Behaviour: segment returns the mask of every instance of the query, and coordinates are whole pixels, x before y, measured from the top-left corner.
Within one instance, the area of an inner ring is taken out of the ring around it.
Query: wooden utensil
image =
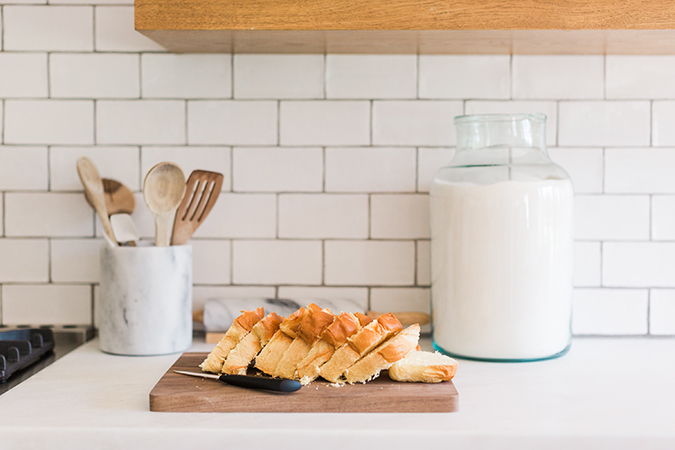
[[[107,241],[113,246],[117,246],[109,219],[106,207],[103,184],[96,168],[92,161],[85,157],[80,157],[77,161],[77,167],[78,173],[85,190],[85,196],[88,196],[94,209],[99,217],[104,228],[105,234],[111,239]]]
[[[176,212],[171,240],[171,245],[180,245],[185,244],[203,222],[215,204],[222,188],[223,180],[223,175],[219,173],[201,170],[196,170],[191,173],[187,183],[186,193],[181,203]]]
[[[116,214],[129,214],[133,213],[136,207],[136,201],[133,193],[127,186],[116,180],[106,178],[102,178],[103,188],[105,196],[105,203],[107,212],[109,216]],[[90,198],[85,190],[85,197],[90,206],[94,207]]]
[[[186,188],[185,176],[182,170],[178,165],[168,162],[162,162],[153,167],[145,177],[143,190],[146,203],[155,218],[156,231],[155,242],[155,246],[166,246],[170,245],[171,237],[171,229],[176,210],[181,202],[183,198]]]

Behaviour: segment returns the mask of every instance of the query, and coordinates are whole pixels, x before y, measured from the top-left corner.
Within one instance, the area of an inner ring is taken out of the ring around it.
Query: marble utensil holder
[[[123,355],[158,355],[182,352],[191,348],[192,339],[192,245],[160,247],[150,246],[128,247],[111,247],[105,244],[101,249],[101,273],[98,315],[100,350],[109,353]]]

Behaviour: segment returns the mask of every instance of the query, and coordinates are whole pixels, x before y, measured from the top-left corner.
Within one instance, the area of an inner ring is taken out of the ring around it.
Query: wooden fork
[[[180,245],[185,244],[205,219],[213,207],[220,193],[223,182],[223,175],[219,173],[201,170],[195,170],[190,175],[188,179],[185,194],[176,212],[171,239],[171,245]]]

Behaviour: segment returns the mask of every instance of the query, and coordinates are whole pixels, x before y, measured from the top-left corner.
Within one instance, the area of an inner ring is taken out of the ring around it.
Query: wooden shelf
[[[304,53],[410,53],[443,54],[515,53],[526,54],[675,54],[675,2],[668,0],[345,0],[135,0],[135,25],[137,30],[173,52]]]

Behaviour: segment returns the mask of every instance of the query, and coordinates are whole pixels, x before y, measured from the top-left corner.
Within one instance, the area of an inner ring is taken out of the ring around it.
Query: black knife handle
[[[263,377],[239,375],[222,374],[219,379],[224,382],[229,384],[247,388],[271,390],[285,392],[294,392],[298,390],[302,387],[301,383],[298,381],[286,379],[276,379]]]

